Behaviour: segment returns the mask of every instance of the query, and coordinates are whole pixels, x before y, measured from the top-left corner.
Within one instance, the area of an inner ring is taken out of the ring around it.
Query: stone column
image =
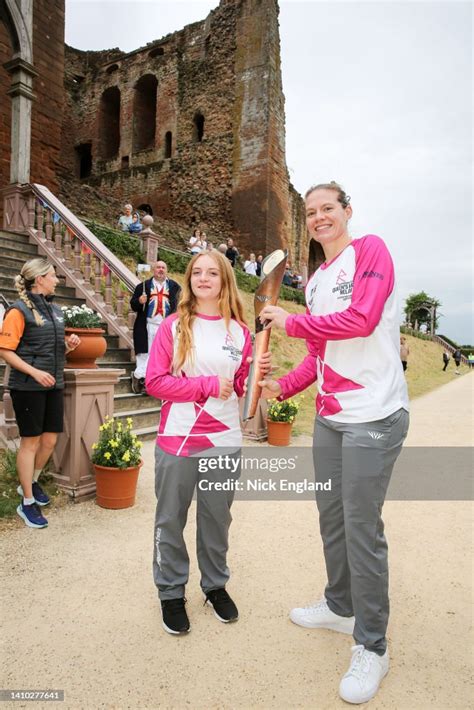
[[[23,184],[29,182],[30,174],[31,128],[31,118],[32,102],[35,98],[32,88],[33,78],[38,75],[31,64],[20,57],[16,57],[3,65],[12,76],[12,85],[7,93],[12,97],[11,147],[10,183]]]
[[[154,221],[152,215],[145,215],[142,220],[144,227],[140,234],[143,244],[143,249],[145,253],[145,260],[147,264],[152,264],[158,260],[158,251],[159,237],[152,230],[152,226]]]
[[[95,370],[73,369],[66,369],[64,373],[65,379],[65,398],[64,431],[59,437],[53,456],[54,470],[53,476],[59,487],[68,493],[76,503],[94,496],[96,484],[90,461],[92,450],[92,444],[98,440],[100,425],[104,422],[106,414],[112,418],[114,411],[114,387],[125,370],[99,368]]]

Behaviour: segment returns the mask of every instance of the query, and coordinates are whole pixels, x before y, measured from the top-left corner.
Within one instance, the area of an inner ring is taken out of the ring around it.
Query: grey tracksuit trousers
[[[316,481],[332,480],[332,492],[317,492],[316,497],[328,579],[325,595],[329,608],[340,616],[355,616],[354,640],[369,650],[384,655],[386,648],[386,631],[389,613],[387,545],[381,513],[392,470],[408,430],[409,416],[407,410],[401,409],[384,419],[367,423],[349,424],[334,422],[318,416],[315,423],[313,451]]]
[[[153,576],[161,600],[183,597],[189,574],[189,558],[183,536],[189,507],[195,490],[197,494],[197,555],[201,578],[201,587],[204,593],[225,586],[230,576],[226,561],[228,546],[228,533],[232,519],[230,510],[234,497],[234,491],[208,490],[213,482],[236,480],[240,474],[240,466],[234,474],[229,471],[212,470],[199,472],[201,458],[194,457],[180,457],[169,454],[156,447],[155,452],[155,491],[157,500],[154,535]],[[240,451],[231,455],[240,460]]]

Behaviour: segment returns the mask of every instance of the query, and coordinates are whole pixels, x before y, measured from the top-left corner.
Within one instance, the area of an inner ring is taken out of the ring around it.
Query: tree
[[[438,328],[439,322],[439,316],[438,309],[442,305],[440,301],[428,295],[425,291],[414,294],[410,294],[406,300],[404,311],[407,323],[419,330],[421,325],[426,325],[427,332],[435,333]]]

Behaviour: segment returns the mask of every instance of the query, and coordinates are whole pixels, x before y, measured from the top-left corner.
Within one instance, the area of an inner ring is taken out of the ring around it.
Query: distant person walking
[[[462,354],[460,350],[456,349],[453,354],[453,358],[455,362],[456,366],[456,369],[455,374],[460,374],[459,369],[461,362]]]
[[[406,339],[403,335],[400,338],[400,357],[403,369],[405,372],[407,369],[407,363],[409,355],[409,348],[407,344],[406,343]]]
[[[444,364],[443,371],[446,371],[446,369],[449,363],[450,359],[450,353],[448,350],[444,350],[443,355],[443,362]]]

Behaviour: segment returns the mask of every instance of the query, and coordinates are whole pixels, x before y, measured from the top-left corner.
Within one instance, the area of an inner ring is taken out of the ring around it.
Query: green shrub
[[[184,273],[190,260],[191,255],[184,252],[182,253],[172,249],[164,247],[160,245],[158,249],[159,258],[165,261],[169,271],[177,273]]]
[[[121,230],[117,230],[97,223],[93,221],[83,220],[86,225],[95,236],[102,241],[103,244],[118,257],[121,259],[128,257],[132,257],[136,263],[142,262],[144,258],[139,241],[136,237],[129,236]]]

